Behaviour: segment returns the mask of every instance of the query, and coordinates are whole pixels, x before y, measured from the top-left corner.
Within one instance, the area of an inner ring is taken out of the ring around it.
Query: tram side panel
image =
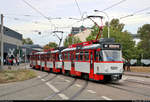
[[[94,74],[106,74],[104,75],[109,74],[122,74],[123,71],[122,66],[123,68],[123,63],[97,63],[99,62],[96,63],[95,61],[94,66]]]
[[[71,61],[64,61],[64,68],[65,70],[69,70],[70,72],[71,68]]]
[[[46,65],[47,65],[48,68],[52,69],[53,67],[53,61],[47,61]]]
[[[75,71],[77,71],[85,73],[90,73],[90,62],[75,62]]]

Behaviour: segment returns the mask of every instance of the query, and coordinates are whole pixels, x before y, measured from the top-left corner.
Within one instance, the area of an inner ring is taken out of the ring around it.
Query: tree
[[[114,30],[122,31],[123,29],[125,24],[119,22],[119,19],[112,19],[110,23],[110,27]],[[107,22],[104,24],[108,26],[108,22]]]
[[[71,36],[69,36],[65,39],[64,44],[64,46],[67,47],[70,45],[79,43],[83,42],[77,37]]]
[[[115,38],[115,42],[118,43],[120,43],[122,46],[122,50],[123,56],[126,60],[127,59],[137,58],[135,47],[135,42],[134,42],[130,32],[126,31],[122,31],[124,27],[124,24],[120,23],[122,24],[120,24],[118,19],[112,19],[112,21],[110,23],[110,36],[111,38]],[[86,38],[87,41],[94,40],[95,40],[98,32],[98,28],[97,26],[93,26],[93,30],[90,35]],[[103,35],[100,36],[103,38],[107,38],[108,31],[108,27],[106,26],[104,26],[103,31]],[[107,23],[106,24],[107,26]]]
[[[138,48],[142,50],[143,51],[141,51],[143,55],[140,56],[144,56],[142,57],[146,59],[150,58],[150,24],[144,24],[143,26],[138,29],[137,33],[141,40],[141,42],[139,42],[138,47]]]
[[[57,46],[59,45],[54,42],[50,42],[44,46],[44,49],[49,49],[59,47]]]
[[[24,44],[28,44],[32,45],[33,43],[33,41],[29,38],[24,39],[23,37],[22,42]]]

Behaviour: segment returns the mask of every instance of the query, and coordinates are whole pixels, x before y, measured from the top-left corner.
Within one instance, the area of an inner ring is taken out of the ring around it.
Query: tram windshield
[[[122,61],[122,60],[121,57],[122,59],[122,54],[120,50],[104,50],[102,51],[103,57],[103,61]]]

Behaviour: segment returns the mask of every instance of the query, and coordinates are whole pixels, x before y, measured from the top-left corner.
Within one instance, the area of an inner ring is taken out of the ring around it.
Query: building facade
[[[6,59],[6,57],[17,57],[15,56],[19,55],[19,49],[21,48],[22,44],[22,34],[19,33],[7,27],[4,27],[3,30],[3,48],[4,46],[3,50],[4,54],[4,59]],[[1,38],[0,41],[1,43]]]
[[[86,39],[91,33],[91,29],[90,28],[86,28],[83,26],[79,26],[81,27],[72,27],[71,32],[72,35],[79,38],[82,42],[86,41]]]

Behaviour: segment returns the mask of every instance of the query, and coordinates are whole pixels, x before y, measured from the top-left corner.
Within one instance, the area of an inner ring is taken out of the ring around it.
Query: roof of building
[[[3,32],[4,30],[4,35],[6,35],[14,38],[20,40],[22,40],[22,34],[19,33],[9,28],[4,26]]]
[[[39,48],[43,49],[40,45],[36,44],[31,44],[33,45],[29,44],[25,44],[23,45],[22,46],[22,47],[29,48]]]
[[[72,27],[71,32],[71,34],[76,34],[80,32],[84,31],[85,27],[83,26],[79,26],[81,27]]]

